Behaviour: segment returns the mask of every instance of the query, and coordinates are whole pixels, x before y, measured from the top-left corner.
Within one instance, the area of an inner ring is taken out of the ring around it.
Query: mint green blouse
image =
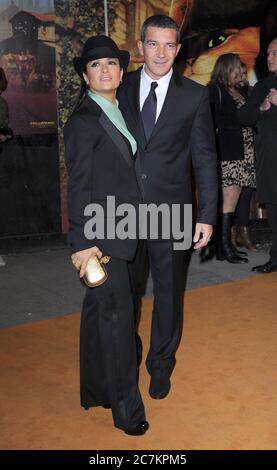
[[[118,106],[118,100],[114,103],[101,96],[90,91],[88,91],[88,96],[93,100],[100,106],[102,110],[116,127],[128,140],[130,144],[132,149],[133,155],[137,152],[137,145],[136,141],[132,135],[127,128],[125,121],[120,110]]]

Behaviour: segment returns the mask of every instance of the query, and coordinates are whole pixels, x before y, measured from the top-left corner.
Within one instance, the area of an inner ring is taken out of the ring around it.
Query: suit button
[[[141,176],[141,179],[145,180],[147,177],[147,175],[143,173]]]

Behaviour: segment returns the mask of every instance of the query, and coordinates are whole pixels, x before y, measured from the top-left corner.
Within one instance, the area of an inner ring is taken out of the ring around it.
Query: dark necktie
[[[157,106],[157,97],[155,91],[156,87],[158,86],[157,82],[153,82],[152,81],[150,90],[148,95],[143,105],[141,112],[146,139],[148,141],[150,138],[152,132],[155,125]]]

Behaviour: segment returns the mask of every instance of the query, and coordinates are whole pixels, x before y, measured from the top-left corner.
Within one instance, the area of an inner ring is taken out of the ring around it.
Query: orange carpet
[[[149,376],[142,364],[140,381],[150,428],[145,436],[131,437],[113,427],[110,410],[100,408],[84,411],[79,405],[78,346],[79,326],[79,315],[75,314],[35,323],[0,330],[1,391],[0,412],[0,449],[186,449],[277,449],[277,401],[276,386],[277,358],[277,274],[253,277],[242,281],[193,290],[185,294],[185,318],[183,335],[177,356],[177,364],[172,377],[172,390],[166,399],[158,401],[151,399],[148,394]],[[147,351],[152,301],[145,300],[143,307],[141,334]]]

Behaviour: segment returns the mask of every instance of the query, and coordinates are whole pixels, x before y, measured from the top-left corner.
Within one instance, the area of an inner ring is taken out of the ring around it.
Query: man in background
[[[257,198],[260,203],[265,203],[268,217],[268,221],[272,231],[272,235],[273,243],[270,252],[270,257],[269,261],[262,265],[253,267],[252,270],[261,273],[269,273],[277,271],[277,186],[276,182],[277,166],[277,141],[276,137],[277,121],[277,37],[270,42],[267,51],[267,61],[269,73],[267,77],[256,84],[252,92],[245,105],[240,108],[239,113],[239,120],[243,125],[256,127],[257,131],[255,140],[256,146],[256,154]]]

